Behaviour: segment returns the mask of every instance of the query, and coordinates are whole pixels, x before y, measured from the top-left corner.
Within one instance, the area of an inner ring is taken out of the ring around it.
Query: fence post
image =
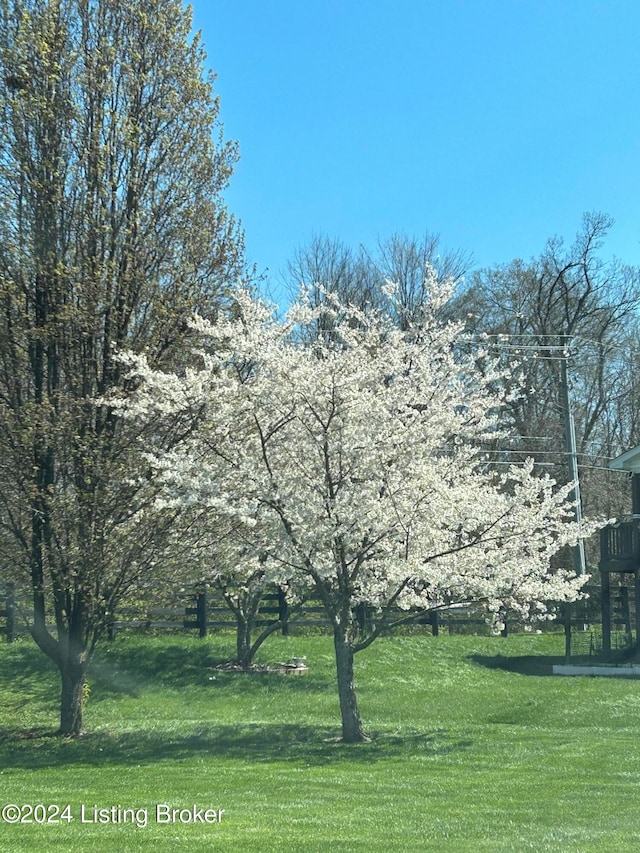
[[[629,638],[631,635],[631,620],[630,611],[629,590],[627,586],[621,586],[619,589],[619,605],[618,614],[625,627],[625,632]]]
[[[432,636],[437,637],[439,634],[439,614],[437,610],[431,612],[429,619],[432,631]]]
[[[502,637],[504,638],[508,637],[508,616],[507,612],[503,612],[503,627],[500,632]]]
[[[601,570],[602,634],[602,640],[603,656],[606,661],[611,660],[611,593],[609,572],[605,569]]]
[[[13,642],[16,636],[15,631],[15,585],[11,582],[6,585],[5,603],[6,625],[6,636],[8,642]]]
[[[277,590],[278,600],[278,620],[283,622],[281,633],[284,636],[288,636],[289,632],[288,618],[289,614],[288,609],[288,605],[285,592],[280,586]]]
[[[634,600],[635,622],[635,644],[636,652],[640,647],[640,578],[638,569],[635,570],[634,577]]]
[[[565,602],[561,607],[561,616],[564,628],[565,646],[565,662],[569,663],[572,653],[572,602]]]
[[[199,630],[199,634],[200,638],[205,638],[207,635],[207,596],[206,592],[200,592],[197,597],[197,622]]]

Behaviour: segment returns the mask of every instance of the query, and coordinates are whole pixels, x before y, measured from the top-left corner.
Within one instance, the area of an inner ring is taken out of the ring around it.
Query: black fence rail
[[[107,625],[107,636],[113,640],[120,630],[135,630],[198,631],[199,637],[206,637],[210,630],[235,629],[237,624],[234,614],[220,597],[207,592],[187,593],[183,590],[175,593],[175,605],[165,603],[168,596],[153,596],[147,592],[136,601],[119,608],[114,619]],[[324,608],[317,601],[309,600],[292,616],[292,610],[282,590],[278,589],[264,594],[254,626],[259,629],[281,621],[280,632],[285,636],[293,629],[311,629],[327,631],[330,627]],[[436,636],[440,633],[484,633],[489,630],[486,619],[473,608],[454,608],[422,614],[409,624],[417,629],[428,629]],[[29,601],[26,595],[18,596],[13,585],[8,584],[0,588],[0,633],[10,641],[20,634],[29,633],[26,620],[18,618],[18,611],[29,612]],[[357,616],[363,624],[375,620],[374,608],[359,606]],[[159,597],[166,600],[161,604],[156,603]],[[395,615],[399,617],[404,614],[399,609]],[[53,620],[49,628],[54,631]]]
[[[183,587],[173,589],[165,585],[162,589],[151,587],[118,609],[113,619],[107,626],[107,636],[112,640],[121,630],[197,631],[200,637],[206,637],[211,630],[236,628],[237,622],[231,609],[215,591],[201,591],[196,593]],[[254,626],[259,630],[280,621],[279,631],[284,635],[299,629],[330,630],[330,625],[324,609],[316,599],[309,599],[292,615],[292,609],[282,589],[275,588],[264,594]],[[491,627],[485,615],[478,607],[458,607],[422,613],[406,625],[404,629],[414,631],[427,630],[436,637],[440,634],[490,634]],[[29,630],[24,618],[19,618],[17,614],[30,612],[28,596],[19,595],[12,583],[0,587],[0,633],[10,641]],[[577,603],[578,610],[572,614],[572,624],[585,626],[599,621],[595,612],[600,599]],[[361,605],[355,613],[364,627],[376,620],[374,608]],[[502,635],[523,628],[521,622],[507,618]],[[407,614],[398,609],[393,615],[399,618]],[[549,623],[543,623],[540,627],[549,627]],[[594,588],[593,592],[599,595],[599,589]]]
[[[235,627],[236,622],[229,607],[204,591],[196,595],[195,606],[186,606],[183,624],[184,629],[197,629],[201,638],[207,636],[208,630]],[[285,635],[288,631],[289,615],[289,609],[285,594],[279,589],[273,592],[266,592],[262,598],[258,617],[254,623],[256,628],[265,627],[276,622],[282,622],[282,631]]]
[[[324,607],[312,599],[305,602],[301,611],[292,616],[290,606],[283,591],[279,589],[263,596],[258,618],[254,623],[256,628],[267,627],[275,622],[281,622],[282,626],[280,630],[283,635],[288,635],[291,628],[307,628],[328,630],[329,623]],[[201,637],[206,636],[209,628],[232,628],[236,625],[229,608],[215,603],[211,604],[209,596],[204,592],[197,595],[196,606],[187,607],[184,628],[198,630]],[[450,633],[463,633],[472,626],[476,628],[487,625],[486,620],[469,608],[455,608],[445,611],[434,611],[418,616],[413,624],[422,627],[429,626],[436,637],[442,627]],[[356,617],[364,627],[375,621],[375,609],[361,604],[356,610]],[[394,615],[398,617],[404,615],[403,611],[397,610]]]

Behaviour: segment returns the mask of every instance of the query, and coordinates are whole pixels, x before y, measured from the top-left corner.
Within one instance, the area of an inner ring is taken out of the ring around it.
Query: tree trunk
[[[246,618],[243,613],[236,614],[237,623],[236,646],[236,657],[237,663],[245,669],[249,668],[252,664],[253,652],[251,645],[251,619]]]
[[[58,733],[63,736],[74,737],[79,736],[82,732],[83,716],[84,691],[86,676],[86,666],[81,660],[73,659],[64,662],[61,668],[62,687],[61,694],[60,727]]]
[[[342,740],[346,743],[356,743],[368,740],[363,731],[356,697],[353,666],[354,654],[352,645],[338,628],[334,633],[334,644],[335,648],[338,691],[342,722]]]
[[[72,644],[68,635],[57,640],[49,633],[44,622],[44,611],[38,607],[38,598],[42,604],[42,596],[35,594],[36,602],[34,624],[31,630],[32,637],[41,650],[54,662],[60,672],[61,680],[60,725],[57,734],[74,738],[82,733],[84,695],[87,669],[90,656],[86,648]]]

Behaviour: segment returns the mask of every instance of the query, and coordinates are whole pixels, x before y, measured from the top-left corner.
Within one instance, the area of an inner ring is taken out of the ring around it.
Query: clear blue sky
[[[600,210],[617,220],[604,251],[629,263],[640,264],[640,0],[304,0],[193,0],[194,26],[202,31],[210,67],[215,71],[226,137],[238,139],[242,156],[226,198],[246,229],[248,256],[275,284],[295,248],[322,232],[357,247],[400,230],[417,237],[426,231],[440,233],[443,246],[472,252],[477,267],[538,255],[548,236],[559,235],[571,242],[585,211]]]

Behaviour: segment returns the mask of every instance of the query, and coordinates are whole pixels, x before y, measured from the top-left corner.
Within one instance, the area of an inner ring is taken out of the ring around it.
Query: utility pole
[[[570,480],[574,483],[573,494],[575,519],[579,526],[582,519],[582,514],[574,422],[571,407],[568,378],[568,343],[565,339],[567,346],[560,361],[561,369],[561,383],[562,405],[565,423],[566,445]],[[586,574],[586,565],[583,539],[579,539],[572,549],[575,574],[582,576]],[[571,655],[572,607],[568,603],[565,607],[564,621],[565,639],[565,660],[570,660]]]
[[[562,403],[565,422],[566,444],[570,480],[574,483],[573,496],[575,503],[575,518],[578,525],[582,520],[582,513],[579,482],[579,477],[576,446],[575,429],[570,400],[568,377],[568,348],[561,360],[561,383]],[[583,540],[579,539],[573,550],[574,567],[577,575],[586,575],[586,565]]]

